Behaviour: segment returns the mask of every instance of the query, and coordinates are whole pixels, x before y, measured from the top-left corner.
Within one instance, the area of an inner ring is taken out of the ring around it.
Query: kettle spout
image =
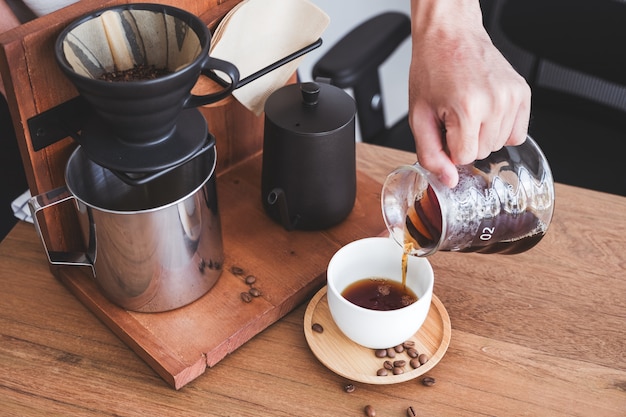
[[[285,193],[283,189],[279,188],[273,188],[269,193],[267,197],[267,202],[272,206],[277,206],[281,224],[286,230],[290,231],[294,229],[300,218],[300,215],[296,215],[293,220],[289,214],[289,210],[287,202],[287,198]]]

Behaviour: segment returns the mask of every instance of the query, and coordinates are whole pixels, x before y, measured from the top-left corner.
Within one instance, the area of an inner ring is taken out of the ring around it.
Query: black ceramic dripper
[[[181,163],[190,158],[206,145],[208,136],[207,122],[196,107],[223,99],[229,95],[239,80],[238,70],[233,64],[209,57],[210,33],[204,23],[197,17],[181,9],[165,5],[143,3],[122,5],[100,10],[78,19],[63,30],[56,42],[55,53],[60,67],[76,87],[81,96],[94,108],[93,116],[85,125],[78,140],[90,158],[101,165],[115,170],[132,173],[161,170]],[[231,79],[219,92],[201,96],[192,95],[191,91],[201,73],[216,78],[214,71],[225,73]],[[132,70],[133,68],[154,69],[162,73],[152,79],[130,79],[119,81],[107,81],[107,75]]]

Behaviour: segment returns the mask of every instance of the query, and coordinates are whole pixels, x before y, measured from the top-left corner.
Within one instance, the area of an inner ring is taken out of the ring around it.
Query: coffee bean
[[[395,375],[399,375],[404,373],[404,372],[403,368],[399,367],[394,367],[392,371],[393,374]]]
[[[247,292],[242,292],[240,295],[241,298],[243,302],[250,303],[252,300],[252,296]]]
[[[394,366],[393,365],[391,361],[388,360],[383,363],[383,367],[388,370],[392,370]]]
[[[256,297],[258,297],[262,295],[261,291],[257,288],[256,287],[252,287],[248,292],[249,292],[251,296]]]
[[[368,417],[374,417],[376,416],[376,412],[374,408],[370,405],[366,405],[364,409],[365,415]]]
[[[423,353],[418,356],[418,358],[421,365],[425,364],[428,360],[428,356],[425,354]]]
[[[231,273],[233,273],[235,275],[242,275],[244,272],[245,271],[241,268],[237,266],[232,266],[231,269]]]
[[[245,277],[245,282],[247,285],[251,285],[255,283],[256,281],[256,277],[253,275],[249,275]]]
[[[410,340],[403,342],[403,347],[406,349],[413,348],[415,346],[415,342],[411,340]]]
[[[418,351],[414,348],[410,348],[406,350],[409,357],[413,358],[417,358],[419,355]]]
[[[401,368],[405,366],[406,365],[406,361],[404,360],[397,360],[393,362],[393,367],[399,367]]]
[[[422,379],[422,384],[425,386],[430,387],[434,385],[435,383],[435,378],[427,376]]]
[[[312,323],[312,330],[315,332],[319,333],[323,333],[324,330],[322,325],[318,323],[314,323],[313,325]]]
[[[387,351],[387,357],[391,358],[395,358],[396,354],[396,351],[392,348],[388,348]]]
[[[418,358],[412,358],[409,363],[411,367],[415,369],[420,367],[421,365]]]
[[[409,406],[407,409],[407,417],[416,417],[417,415],[416,411],[415,410],[412,406]]]
[[[387,350],[385,349],[379,349],[375,350],[375,356],[379,358],[383,358],[387,356]]]
[[[377,376],[387,376],[388,374],[388,370],[384,368],[380,368],[377,372]]]
[[[355,391],[356,387],[352,384],[346,384],[344,387],[344,391],[347,393],[351,393]]]
[[[404,346],[402,345],[398,345],[394,347],[395,352],[400,353],[402,353],[404,350]]]

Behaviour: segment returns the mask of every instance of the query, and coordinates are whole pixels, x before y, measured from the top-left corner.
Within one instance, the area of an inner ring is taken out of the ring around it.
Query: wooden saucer
[[[415,369],[409,365],[410,358],[406,352],[398,353],[394,359],[376,357],[373,349],[366,348],[348,339],[340,330],[333,321],[327,302],[327,287],[324,287],[313,297],[307,307],[304,318],[304,331],[307,342],[311,350],[321,363],[337,374],[354,381],[372,384],[392,384],[411,380],[429,371],[441,360],[448,348],[451,336],[451,325],[449,315],[440,300],[433,294],[430,310],[425,322],[415,335],[409,339],[415,342],[415,347],[420,354],[425,353],[429,359],[426,363]],[[377,376],[377,371],[382,368],[385,360],[393,360],[406,359],[406,365],[402,374],[394,375],[390,372],[387,376]],[[312,330],[312,324],[320,324],[324,330],[320,333]]]

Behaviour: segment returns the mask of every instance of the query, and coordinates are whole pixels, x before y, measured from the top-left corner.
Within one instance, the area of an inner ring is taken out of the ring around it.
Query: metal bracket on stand
[[[27,121],[32,144],[35,151],[38,151],[62,139],[78,132],[82,129],[84,123],[92,112],[91,106],[80,95],[70,100],[39,114],[31,118]]]

